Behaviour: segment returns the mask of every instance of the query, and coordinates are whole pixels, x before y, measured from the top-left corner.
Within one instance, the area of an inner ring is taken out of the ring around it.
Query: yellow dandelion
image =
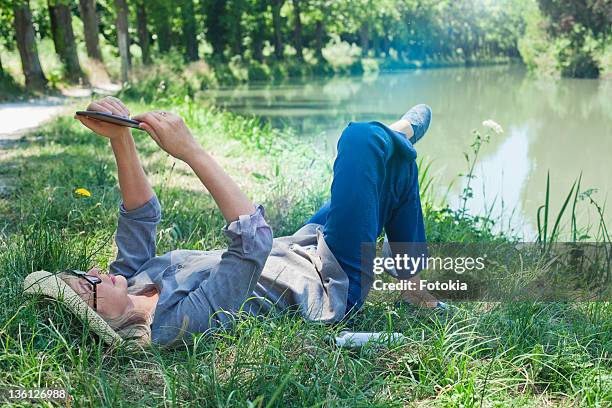
[[[74,191],[75,193],[75,194],[86,197],[91,197],[91,192],[84,188],[79,188]]]

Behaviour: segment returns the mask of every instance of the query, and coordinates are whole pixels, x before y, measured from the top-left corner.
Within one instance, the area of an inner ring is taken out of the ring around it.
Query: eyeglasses
[[[93,293],[94,297],[93,302],[93,309],[97,312],[97,285],[103,281],[99,277],[90,275],[83,271],[69,269],[64,271],[65,272],[73,274],[83,278],[93,287]]]

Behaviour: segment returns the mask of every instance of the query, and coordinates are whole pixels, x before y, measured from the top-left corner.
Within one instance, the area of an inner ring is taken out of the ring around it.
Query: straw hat
[[[117,345],[123,342],[123,339],[110,327],[107,322],[92,309],[71,287],[55,274],[45,271],[36,271],[28,275],[23,282],[24,293],[43,295],[52,298],[62,303],[80,319],[106,343],[110,345]]]

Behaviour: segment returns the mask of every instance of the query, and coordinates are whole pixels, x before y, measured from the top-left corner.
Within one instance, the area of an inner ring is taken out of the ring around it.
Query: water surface
[[[318,144],[326,145],[332,155],[338,136],[348,121],[378,120],[389,124],[400,117],[408,107],[421,102],[429,104],[435,113],[428,135],[417,146],[418,153],[431,163],[438,197],[444,196],[454,207],[458,206],[464,181],[457,175],[466,171],[464,152],[469,151],[474,129],[483,130],[482,120],[493,119],[503,127],[505,133],[493,136],[489,144],[483,148],[476,169],[477,178],[473,181],[474,197],[468,204],[472,214],[488,213],[498,219],[500,227],[507,230],[509,225],[531,239],[537,226],[536,209],[544,202],[547,171],[551,176],[553,212],[560,207],[574,180],[582,173],[582,188],[599,188],[595,196],[602,204],[612,190],[612,81],[567,79],[555,82],[530,79],[519,67],[488,67],[484,68],[460,68],[381,73],[376,76],[297,80],[280,85],[251,84],[232,89],[211,91],[207,94],[218,104],[238,113],[254,114],[269,119],[275,127],[291,126],[301,135]],[[580,211],[582,224],[596,222],[595,214],[585,203]]]

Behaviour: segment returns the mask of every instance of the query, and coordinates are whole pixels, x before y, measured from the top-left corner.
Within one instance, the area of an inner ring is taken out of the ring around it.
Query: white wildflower
[[[489,128],[495,132],[496,134],[500,134],[503,133],[503,128],[498,123],[493,120],[489,119],[482,122],[482,125]]]

